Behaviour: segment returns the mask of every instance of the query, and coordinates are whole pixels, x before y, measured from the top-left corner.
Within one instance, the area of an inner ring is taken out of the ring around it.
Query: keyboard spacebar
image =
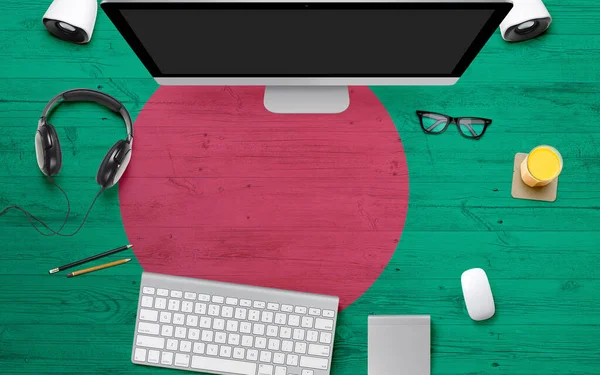
[[[256,364],[254,363],[235,361],[209,357],[193,356],[192,359],[191,367],[195,369],[237,374],[244,375],[255,375],[256,371]]]

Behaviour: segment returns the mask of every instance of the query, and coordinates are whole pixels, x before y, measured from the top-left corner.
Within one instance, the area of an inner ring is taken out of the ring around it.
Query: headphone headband
[[[131,143],[133,136],[133,127],[131,118],[129,113],[123,104],[112,96],[99,91],[88,89],[71,89],[58,94],[47,104],[42,113],[41,118],[43,120],[48,116],[54,105],[60,101],[69,102],[93,102],[101,105],[120,115],[124,120],[127,132],[127,142]]]

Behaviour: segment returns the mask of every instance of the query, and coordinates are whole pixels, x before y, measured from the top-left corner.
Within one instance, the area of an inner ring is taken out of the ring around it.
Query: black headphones
[[[111,96],[99,91],[87,89],[73,89],[61,93],[54,97],[45,107],[39,120],[35,138],[35,148],[38,165],[43,174],[49,177],[57,175],[62,168],[62,153],[58,136],[54,126],[47,121],[49,114],[57,102],[93,102],[101,105],[120,115],[124,120],[127,131],[127,138],[116,142],[107,153],[99,167],[95,181],[104,189],[114,186],[119,180],[127,168],[131,158],[133,135],[133,126],[131,118],[127,110],[121,102]]]

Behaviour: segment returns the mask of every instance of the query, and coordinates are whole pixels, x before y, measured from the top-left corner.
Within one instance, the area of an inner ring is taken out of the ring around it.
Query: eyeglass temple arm
[[[479,136],[476,133],[469,124],[463,123],[465,124],[460,124],[466,126],[472,134],[475,137]]]
[[[438,120],[426,130],[428,131],[430,131],[433,129],[441,123],[443,123],[447,121],[447,118],[439,115],[433,114],[429,113],[431,114],[427,114],[427,117],[434,119]]]

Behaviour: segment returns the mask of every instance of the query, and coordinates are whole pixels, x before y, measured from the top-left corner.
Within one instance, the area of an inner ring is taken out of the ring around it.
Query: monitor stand
[[[347,86],[267,86],[265,91],[264,100],[264,105],[267,110],[273,113],[284,114],[335,114],[343,112],[349,107],[349,94]]]

